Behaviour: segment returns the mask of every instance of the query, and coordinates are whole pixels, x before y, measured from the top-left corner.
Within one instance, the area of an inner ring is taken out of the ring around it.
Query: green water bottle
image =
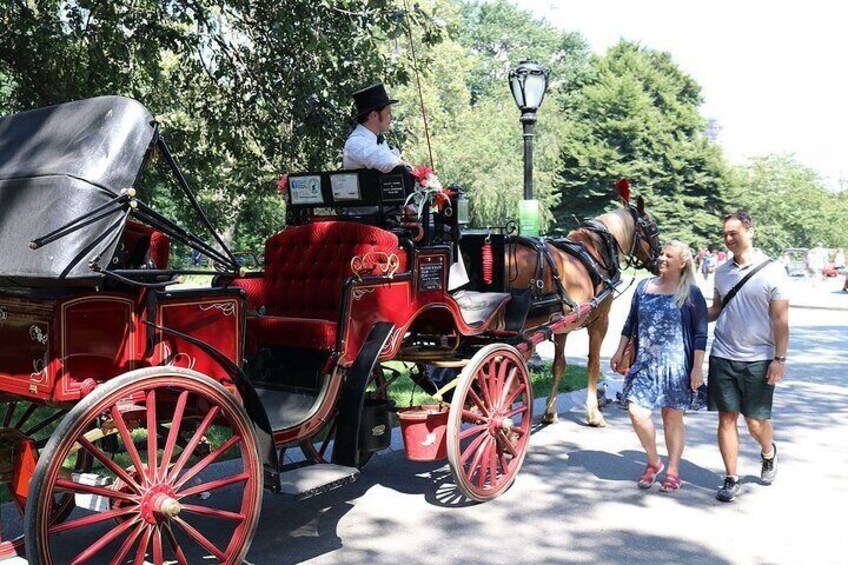
[[[520,234],[524,236],[538,237],[540,232],[540,221],[539,200],[531,199],[533,200],[523,200],[519,202],[519,226]]]

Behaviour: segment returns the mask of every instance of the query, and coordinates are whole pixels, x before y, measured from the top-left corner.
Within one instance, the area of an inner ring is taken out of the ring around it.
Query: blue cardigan
[[[706,351],[708,318],[706,302],[699,288],[695,284],[691,285],[688,299],[680,308],[682,329],[686,358],[686,365],[687,374],[691,373],[695,350],[701,350]],[[641,297],[644,293],[648,283],[651,279],[646,278],[639,282],[632,298],[630,311],[621,335],[628,338],[635,335],[637,351],[638,353],[638,306]]]

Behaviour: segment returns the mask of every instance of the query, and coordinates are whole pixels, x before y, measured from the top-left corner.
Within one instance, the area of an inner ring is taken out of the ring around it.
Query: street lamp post
[[[545,69],[537,62],[528,60],[520,61],[518,66],[509,73],[509,81],[511,90],[516,103],[521,113],[524,135],[524,200],[532,200],[533,196],[532,184],[534,127],[537,119],[536,112],[541,105],[548,85],[549,71]]]

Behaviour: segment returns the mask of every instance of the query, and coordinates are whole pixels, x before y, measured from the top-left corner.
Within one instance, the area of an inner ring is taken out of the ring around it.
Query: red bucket
[[[424,405],[398,409],[397,413],[403,437],[405,454],[408,459],[414,461],[438,461],[447,457],[446,433],[448,418],[448,408],[435,405]]]

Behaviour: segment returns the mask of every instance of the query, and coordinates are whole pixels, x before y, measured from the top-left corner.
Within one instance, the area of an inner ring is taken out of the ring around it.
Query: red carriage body
[[[446,211],[431,211],[425,201],[417,219],[390,220],[417,187],[408,173],[399,170],[387,175],[363,171],[300,175],[310,191],[288,194],[288,228],[266,240],[263,271],[246,275],[207,220],[179,171],[151,115],[134,100],[106,96],[0,118],[0,386],[0,478],[24,517],[23,531],[13,532],[0,523],[0,554],[18,553],[25,543],[30,563],[58,563],[69,550],[81,564],[107,554],[116,562],[133,555],[138,563],[149,551],[157,564],[171,557],[184,564],[211,553],[222,563],[241,563],[253,535],[264,488],[276,493],[313,494],[356,478],[359,469],[390,437],[383,361],[402,360],[418,366],[411,376],[450,411],[446,436],[448,460],[460,491],[473,500],[489,500],[508,489],[523,461],[529,439],[533,396],[525,360],[533,346],[556,330],[580,326],[595,304],[582,305],[536,332],[523,329],[529,303],[511,299],[504,271],[504,234],[460,234],[463,221]],[[212,246],[144,205],[133,189],[153,152],[161,155],[217,244]],[[207,255],[219,268],[212,288],[173,290],[174,276],[192,272],[168,267],[174,241]],[[462,255],[468,256],[471,283],[461,295],[449,290],[451,265]],[[379,206],[379,217],[316,216],[316,209],[347,209],[354,205]],[[332,477],[303,487],[312,469],[304,464],[323,465]],[[290,463],[281,454],[299,446],[306,460]],[[66,535],[70,532],[90,539],[74,550]],[[480,251],[493,241],[499,261]],[[431,380],[427,375],[447,370],[450,378]],[[224,526],[203,529],[209,519]]]

